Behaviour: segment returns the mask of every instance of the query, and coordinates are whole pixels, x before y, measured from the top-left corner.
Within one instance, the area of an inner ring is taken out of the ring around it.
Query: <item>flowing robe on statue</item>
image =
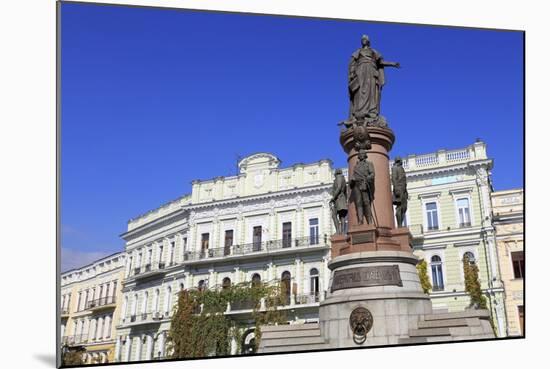
[[[362,120],[366,118],[374,118],[379,117],[381,89],[384,84],[384,69],[380,65],[382,57],[377,51],[369,47],[365,47],[353,52],[349,67],[349,82],[350,106],[350,118],[354,118],[358,120]]]

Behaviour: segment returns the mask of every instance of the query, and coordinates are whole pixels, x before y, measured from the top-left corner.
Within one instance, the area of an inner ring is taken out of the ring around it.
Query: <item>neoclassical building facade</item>
[[[332,229],[329,204],[333,170],[329,159],[310,164],[297,164],[288,168],[280,168],[280,159],[268,153],[258,153],[245,158],[238,163],[240,174],[230,177],[217,177],[211,180],[193,181],[191,193],[160,208],[130,221],[126,232],[122,236],[126,242],[127,261],[121,319],[117,326],[117,340],[116,359],[120,361],[148,360],[166,357],[166,338],[178,291],[188,288],[220,288],[224,285],[256,280],[272,283],[288,283],[288,297],[282,309],[287,309],[291,321],[302,322],[318,320],[319,301],[323,299],[329,276],[327,265],[330,250],[329,239]],[[228,306],[227,314],[236,319],[247,319],[253,310],[248,306]],[[234,354],[238,345],[233,344]],[[243,337],[247,342],[252,337]]]
[[[492,192],[493,218],[495,227],[497,248],[502,280],[506,291],[506,297],[505,301],[509,336],[520,336],[524,334],[524,278],[525,272],[524,249],[524,226],[523,205],[524,194],[523,189],[514,189],[510,190]]]
[[[114,323],[115,328],[113,360],[121,362],[167,358],[167,335],[179,292],[183,289],[204,288],[221,288],[225,285],[255,280],[287,284],[288,297],[281,309],[285,309],[290,323],[318,321],[319,302],[323,300],[330,280],[330,272],[327,266],[330,256],[330,236],[334,231],[329,207],[334,171],[331,160],[281,167],[279,158],[269,153],[258,153],[242,159],[238,164],[238,175],[193,181],[190,193],[147,213],[129,220],[127,231],[120,236],[125,240],[125,264],[122,270],[121,295]],[[493,211],[491,177],[492,161],[487,155],[485,143],[478,141],[464,148],[419,155],[409,155],[402,159],[408,182],[409,204],[405,220],[412,233],[414,254],[427,261],[429,275],[433,288],[430,294],[434,309],[458,311],[469,307],[469,297],[465,291],[462,258],[466,256],[478,265],[482,290],[487,297],[497,336],[505,336],[507,329],[504,287],[501,277],[494,224],[499,222]],[[228,306],[226,314],[237,320],[248,321],[252,311],[249,305]],[[240,347],[245,347],[253,337],[245,334],[241,345],[233,344],[233,354]]]
[[[83,359],[86,364],[113,362],[115,346],[115,326],[119,318],[122,283],[126,256],[125,252],[120,252],[95,261],[83,267],[67,271],[61,274],[60,327],[61,344],[68,348],[80,347],[84,349]]]
[[[464,310],[469,304],[469,297],[465,291],[463,265],[462,261],[465,255],[478,266],[482,290],[488,298],[488,308],[491,312],[496,333],[500,337],[506,335],[506,316],[504,306],[504,287],[500,278],[492,213],[491,195],[492,189],[490,173],[493,165],[492,159],[488,158],[485,143],[478,141],[470,146],[456,150],[440,150],[434,153],[419,155],[409,155],[402,161],[407,174],[409,202],[406,220],[413,235],[415,255],[427,261],[429,274],[433,288],[430,294],[434,309],[453,311]]]

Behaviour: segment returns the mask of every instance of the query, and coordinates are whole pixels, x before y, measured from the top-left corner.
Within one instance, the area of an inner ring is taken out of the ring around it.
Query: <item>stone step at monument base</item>
[[[459,312],[437,312],[425,315],[418,323],[418,329],[411,329],[409,332],[409,338],[399,338],[399,344],[406,344],[451,341],[456,341],[489,338],[494,338],[494,333],[489,320],[491,316],[487,310],[466,310]]]
[[[451,319],[433,320],[425,321],[427,320],[422,320],[418,322],[418,328],[420,329],[427,328],[425,329],[431,328],[454,327],[467,326],[468,324],[466,320],[467,319],[458,318],[456,319]]]
[[[298,324],[271,326],[264,326],[261,328],[262,334],[258,353],[279,352],[303,351],[325,349],[329,348],[325,340],[321,335],[320,329],[318,323],[311,323],[307,324]]]
[[[268,353],[303,352],[307,352],[315,350],[326,350],[332,348],[328,344],[324,343],[325,344],[303,345],[293,345],[295,346],[290,345],[278,347],[267,347],[259,349],[258,353]]]
[[[453,312],[441,311],[423,315],[418,322],[417,329],[409,329],[409,337],[398,338],[398,344],[432,343],[437,342],[463,341],[476,339],[495,338],[490,321],[490,313],[486,310],[466,310],[459,312]],[[271,326],[263,326],[260,344],[258,353],[291,352],[328,349],[336,346],[331,345],[328,338],[323,337],[318,323],[309,323],[307,324],[298,324]]]
[[[441,336],[439,337],[417,337],[405,338],[399,339],[399,344],[416,344],[420,343],[437,342],[447,342],[453,340],[448,336]]]

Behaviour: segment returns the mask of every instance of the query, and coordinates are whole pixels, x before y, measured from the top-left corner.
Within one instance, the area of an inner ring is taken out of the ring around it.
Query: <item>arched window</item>
[[[254,273],[252,277],[252,285],[253,287],[258,286],[260,286],[261,282],[261,277],[258,273]]]
[[[172,290],[170,286],[168,286],[166,290],[165,306],[164,312],[165,310],[166,315],[169,315],[171,310],[172,296]]]
[[[144,294],[144,298],[142,306],[142,311],[140,312],[144,315],[146,315],[147,311],[148,299],[149,296],[148,291],[145,291]]]
[[[205,288],[205,282],[204,280],[200,280],[198,284],[198,289],[199,291],[203,291]]]
[[[465,252],[463,256],[463,259],[467,259],[470,264],[475,264],[476,260],[475,261],[475,257],[473,253],[468,251],[469,252]]]
[[[135,295],[134,293],[134,300],[133,298],[131,313],[132,319],[134,319],[136,314],[137,314],[138,296],[137,292]]]
[[[227,277],[223,279],[222,284],[222,289],[224,290],[228,289],[231,285],[231,279],[228,277]]]
[[[432,277],[433,291],[440,291],[444,290],[443,273],[442,262],[440,257],[436,255],[434,255],[431,259],[431,267]]]
[[[180,283],[179,287],[180,291],[183,291],[184,289],[184,284],[182,283]]]
[[[310,271],[310,294],[314,296],[318,296],[319,294],[319,272],[316,268],[312,268]]]
[[[128,336],[126,342],[125,346],[126,350],[126,360],[124,361],[129,361],[131,360],[132,350],[132,345],[133,337]]]
[[[146,337],[146,341],[145,360],[152,360],[153,356],[153,350],[154,340],[152,336],[151,335],[147,335]]]
[[[125,296],[124,299],[122,310],[122,317],[123,319],[127,317],[128,315],[127,309],[128,305],[128,296]]]
[[[243,335],[241,349],[242,354],[246,355],[253,354],[256,352],[255,338],[254,329],[248,329]]]
[[[157,351],[158,349],[158,358],[161,359],[165,357],[165,334],[166,333],[162,332],[158,335],[158,346]]]
[[[291,284],[291,273],[287,271],[284,271],[281,276],[281,292],[284,299],[284,301],[286,305],[290,304]]]
[[[158,288],[155,291],[153,303],[153,310],[154,312],[158,312],[159,310],[159,298],[160,292]]]

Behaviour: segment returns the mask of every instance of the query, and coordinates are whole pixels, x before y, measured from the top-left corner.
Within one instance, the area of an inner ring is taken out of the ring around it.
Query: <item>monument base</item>
[[[320,304],[319,323],[322,336],[326,338],[331,347],[350,347],[357,346],[357,338],[350,323],[350,317],[356,308],[364,308],[370,312],[372,326],[361,346],[396,344],[403,338],[408,338],[411,329],[417,329],[418,320],[425,315],[432,313],[432,306],[428,295],[422,292],[416,268],[418,259],[409,251],[367,251],[365,252],[356,252],[335,257],[329,264],[332,274],[327,298]]]
[[[359,252],[376,251],[382,250],[403,251],[410,253],[412,240],[412,236],[408,228],[404,227],[391,229],[389,228],[379,227],[369,224],[360,224],[362,225],[351,226],[347,235],[333,235],[331,238],[331,247],[332,258]]]

